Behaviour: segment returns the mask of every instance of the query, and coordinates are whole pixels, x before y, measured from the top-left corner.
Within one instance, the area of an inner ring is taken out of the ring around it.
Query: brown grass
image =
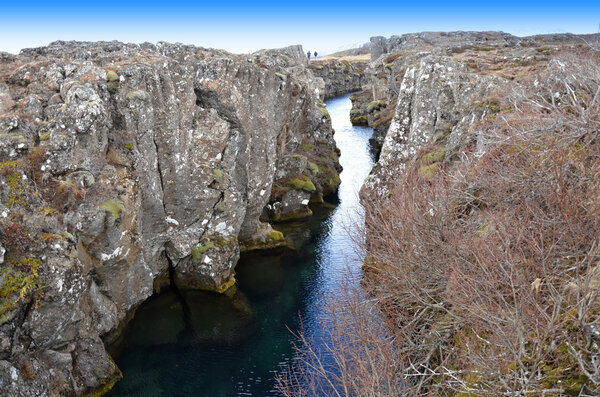
[[[441,163],[432,179],[419,177],[418,158],[398,175],[397,187],[383,202],[364,199],[366,218],[364,250],[366,254],[364,286],[377,303],[382,315],[373,317],[386,324],[385,332],[375,332],[362,344],[347,343],[350,337],[367,333],[374,323],[360,320],[358,330],[342,322],[329,324],[328,332],[337,336],[329,348],[330,354],[352,355],[375,344],[375,337],[392,350],[381,355],[392,358],[395,366],[352,372],[355,367],[367,366],[362,362],[351,367],[337,366],[331,373],[313,365],[316,354],[310,350],[310,341],[301,335],[301,362],[305,364],[299,384],[316,385],[328,383],[329,389],[305,388],[293,395],[400,395],[399,390],[383,391],[394,370],[401,379],[403,395],[503,396],[508,395],[598,395],[600,391],[599,335],[600,317],[600,139],[600,75],[598,54],[582,54],[576,58],[566,58],[550,62],[541,73],[523,78],[523,85],[503,97],[512,110],[484,119],[477,127],[479,144],[466,147],[460,161]],[[377,385],[364,390],[341,380],[348,376],[360,376],[359,383]],[[344,297],[333,302],[336,314],[349,305]],[[371,360],[370,356],[357,355],[356,361]],[[284,377],[283,390],[290,390]]]

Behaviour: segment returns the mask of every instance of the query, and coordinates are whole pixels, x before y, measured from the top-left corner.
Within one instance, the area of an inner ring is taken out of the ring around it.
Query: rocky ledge
[[[504,89],[543,70],[553,58],[561,54],[574,54],[587,48],[590,40],[597,40],[596,35],[583,35],[561,34],[520,37],[501,32],[430,32],[414,33],[387,38],[371,37],[371,60],[365,72],[363,91],[352,96],[351,121],[356,125],[368,125],[374,128],[373,141],[378,149],[382,149],[383,159],[377,166],[377,174],[386,169],[394,169],[407,160],[413,158],[419,148],[433,144],[447,146],[446,155],[452,155],[457,148],[473,137],[471,126],[486,116],[499,112],[498,103]],[[384,164],[393,157],[399,159],[399,165]],[[371,178],[368,184],[372,185],[377,178]],[[392,179],[395,171],[389,171]]]
[[[324,99],[344,94],[355,91],[361,90],[365,75],[364,72],[368,64],[368,56],[350,56],[348,57],[328,57],[323,59],[313,60],[310,63],[310,68],[316,77],[320,77],[325,84],[321,90]]]
[[[104,349],[104,341],[112,340],[140,303],[162,287],[174,283],[178,288],[221,291],[234,284],[234,268],[241,250],[279,247],[285,239],[266,222],[310,215],[309,201],[320,201],[338,187],[340,168],[329,117],[320,99],[319,82],[314,79],[300,46],[242,55],[184,45],[58,42],[47,47],[24,50],[20,55],[0,54],[0,226],[2,247],[0,285],[0,394],[9,396],[92,394],[108,390],[121,374]]]

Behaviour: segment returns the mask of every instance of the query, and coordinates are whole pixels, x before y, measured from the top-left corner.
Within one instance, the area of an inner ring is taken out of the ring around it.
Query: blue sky
[[[16,53],[22,48],[45,45],[54,40],[118,40],[126,42],[162,41],[177,42],[224,49],[234,52],[246,52],[301,43],[306,50],[318,51],[322,54],[368,41],[370,36],[399,34],[427,30],[439,31],[460,30],[502,30],[518,35],[558,32],[598,33],[600,21],[600,1],[517,1],[511,0],[489,1],[394,1],[380,0],[346,1],[308,0],[300,2],[262,1],[253,2],[216,0],[211,2],[178,0],[148,1],[10,1],[0,0],[0,50]]]

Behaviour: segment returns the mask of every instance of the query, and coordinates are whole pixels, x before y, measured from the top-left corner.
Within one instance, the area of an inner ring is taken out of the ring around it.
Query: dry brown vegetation
[[[479,140],[439,168],[433,177],[418,176],[418,159],[398,178],[397,187],[383,203],[363,199],[366,211],[365,275],[363,283],[377,309],[358,291],[327,305],[335,320],[327,322],[327,354],[335,358],[330,367],[319,366],[319,354],[302,335],[297,375],[280,379],[285,395],[391,396],[395,395],[526,396],[600,395],[600,303],[597,298],[600,291],[600,83],[599,55],[595,53],[552,60],[542,72],[522,80],[518,88],[502,96],[501,109],[511,109],[486,118],[477,127]]]

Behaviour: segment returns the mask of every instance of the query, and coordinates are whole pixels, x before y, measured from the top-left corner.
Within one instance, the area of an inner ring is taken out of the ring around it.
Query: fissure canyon
[[[17,54],[0,54],[0,396],[114,395],[279,395],[273,376],[283,367],[295,364],[294,335],[300,328],[319,345],[321,297],[337,294],[348,280],[377,304],[377,320],[385,324],[401,358],[397,367],[406,392],[494,394],[503,390],[598,390],[600,379],[591,367],[597,355],[592,327],[597,308],[583,289],[596,285],[596,219],[598,70],[596,36],[554,35],[518,37],[500,32],[427,32],[371,39],[369,55],[350,52],[308,61],[301,45],[241,54],[178,44],[125,44],[117,42],[57,42]],[[523,313],[539,322],[557,315],[548,334],[506,313]],[[520,224],[519,231],[538,231],[517,241],[505,219]],[[487,320],[495,316],[515,327],[497,328]],[[492,372],[478,357],[489,357],[499,371]],[[559,232],[565,221],[577,244]],[[471,247],[487,247],[486,255]]]

